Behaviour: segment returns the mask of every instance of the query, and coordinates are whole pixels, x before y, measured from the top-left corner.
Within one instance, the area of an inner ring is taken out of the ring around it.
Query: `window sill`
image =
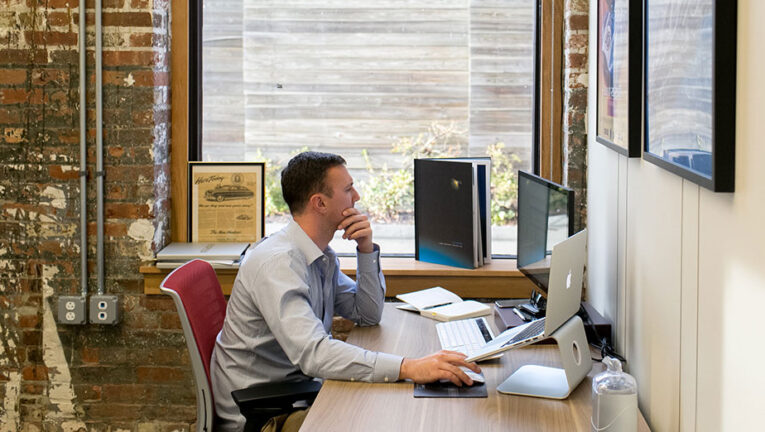
[[[387,296],[392,297],[399,294],[418,290],[434,286],[441,286],[450,290],[464,298],[518,298],[527,297],[533,287],[532,283],[517,270],[515,260],[507,259],[494,259],[492,263],[477,269],[465,269],[417,261],[412,258],[382,257],[381,263],[387,286]],[[162,281],[171,270],[159,269],[151,263],[140,267],[140,272],[144,277],[144,294],[161,294],[159,287]],[[237,269],[220,269],[216,270],[224,294],[229,296],[237,273]],[[341,270],[354,279],[356,272],[356,257],[339,257]]]

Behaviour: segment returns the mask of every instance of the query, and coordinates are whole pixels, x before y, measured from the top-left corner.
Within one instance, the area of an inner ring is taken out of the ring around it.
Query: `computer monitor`
[[[548,290],[550,267],[550,258],[553,246],[574,234],[574,191],[570,189],[530,173],[518,171],[518,215],[517,230],[518,234],[517,259],[518,269],[536,285],[546,297]]]

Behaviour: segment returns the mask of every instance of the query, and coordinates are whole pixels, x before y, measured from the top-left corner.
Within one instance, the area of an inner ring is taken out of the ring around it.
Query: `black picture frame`
[[[645,0],[644,7],[644,106],[645,114],[643,159],[715,192],[734,192],[735,150],[737,0]]]
[[[643,11],[642,0],[598,0],[597,26],[596,127],[596,141],[628,157],[640,157],[642,146],[642,97],[643,79],[642,75]]]
[[[190,242],[249,242],[254,243],[265,235],[265,179],[266,167],[264,162],[188,162],[188,237]]]

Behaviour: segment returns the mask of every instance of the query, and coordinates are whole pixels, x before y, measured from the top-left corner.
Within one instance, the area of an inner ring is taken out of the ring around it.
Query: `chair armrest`
[[[290,408],[294,402],[306,400],[310,403],[315,399],[317,394],[321,387],[321,383],[313,380],[309,380],[291,383],[284,383],[264,384],[238,390],[232,391],[232,397],[244,416],[249,412],[259,412]]]

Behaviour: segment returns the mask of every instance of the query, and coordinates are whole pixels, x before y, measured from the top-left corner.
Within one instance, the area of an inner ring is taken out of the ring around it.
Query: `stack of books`
[[[235,243],[228,242],[224,243],[202,242],[195,243],[177,242],[173,242],[157,253],[157,258],[156,267],[162,269],[174,269],[193,259],[201,259],[207,261],[215,268],[238,268],[242,258],[250,244],[245,242]]]
[[[491,158],[443,158],[441,159],[416,159],[414,165],[415,249],[415,259],[423,261],[465,268],[477,268],[491,261],[491,241],[490,182]]]

